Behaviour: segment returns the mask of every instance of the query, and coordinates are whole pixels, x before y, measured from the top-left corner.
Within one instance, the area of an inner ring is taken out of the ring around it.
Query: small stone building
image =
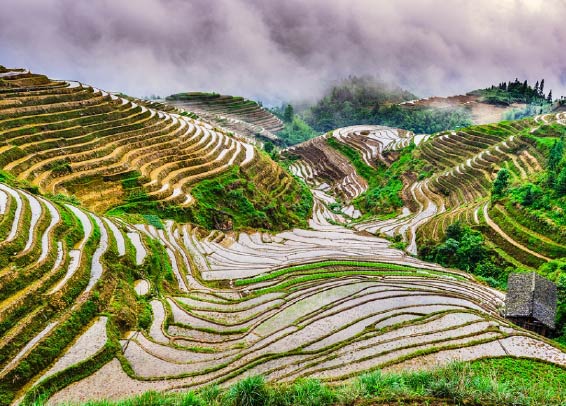
[[[534,272],[529,273],[513,273],[509,275],[508,282],[508,291],[506,299],[506,317],[514,323],[522,327],[544,335],[550,334],[555,328],[555,322],[557,302],[557,288],[555,284]]]

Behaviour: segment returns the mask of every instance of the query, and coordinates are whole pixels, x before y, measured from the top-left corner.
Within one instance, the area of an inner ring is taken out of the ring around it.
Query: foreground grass
[[[304,406],[412,404],[443,405],[561,405],[566,404],[566,370],[556,366],[522,359],[504,358],[477,361],[470,363],[456,363],[437,370],[397,373],[382,373],[378,371],[365,374],[342,386],[329,386],[313,379],[303,379],[289,385],[268,385],[261,376],[249,377],[226,389],[212,386],[200,390],[181,393],[166,393],[148,392],[138,397],[117,401],[98,401],[88,402],[82,406],[138,406],[161,405],[198,406]]]

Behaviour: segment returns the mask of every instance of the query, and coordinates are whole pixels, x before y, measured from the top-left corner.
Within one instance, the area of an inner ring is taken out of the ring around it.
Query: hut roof
[[[555,284],[534,272],[529,273],[511,273],[508,280],[508,291],[506,299],[506,317],[532,317],[553,330],[555,327],[555,323],[557,299],[557,289]]]

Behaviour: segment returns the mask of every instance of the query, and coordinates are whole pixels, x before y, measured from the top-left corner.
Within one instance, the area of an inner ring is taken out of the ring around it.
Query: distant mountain
[[[519,119],[549,112],[553,109],[552,100],[552,91],[547,96],[544,92],[544,80],[537,82],[533,88],[527,81],[521,82],[517,78],[513,81],[505,82],[485,88],[473,90],[464,95],[458,95],[447,97],[432,97],[404,102],[400,104],[412,110],[425,108],[438,110],[465,109],[470,113],[473,124],[487,124],[494,123],[504,120],[512,120]]]
[[[358,77],[352,76],[336,84],[313,106],[305,114],[305,119],[315,130],[324,132],[343,126],[369,121],[382,106],[396,104],[417,98],[415,95],[399,87],[384,82],[369,76]]]
[[[236,96],[222,95],[215,93],[190,92],[188,93],[181,93],[172,95],[166,98],[166,102],[175,106],[195,113],[209,121],[226,129],[253,139],[258,136],[265,139],[276,141],[277,137],[275,133],[283,129],[283,125],[282,121],[270,112],[262,107],[257,102]]]

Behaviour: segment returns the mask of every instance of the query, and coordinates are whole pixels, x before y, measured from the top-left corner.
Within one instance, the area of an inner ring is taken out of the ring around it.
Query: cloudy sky
[[[421,96],[454,94],[517,77],[534,81],[542,77],[556,95],[566,95],[566,0],[205,0],[0,0],[0,65],[26,68],[58,78],[74,79],[112,91],[121,91],[135,96],[162,95],[191,90],[204,90],[241,95],[270,103],[316,98],[333,81],[349,75],[371,74],[400,85]]]

